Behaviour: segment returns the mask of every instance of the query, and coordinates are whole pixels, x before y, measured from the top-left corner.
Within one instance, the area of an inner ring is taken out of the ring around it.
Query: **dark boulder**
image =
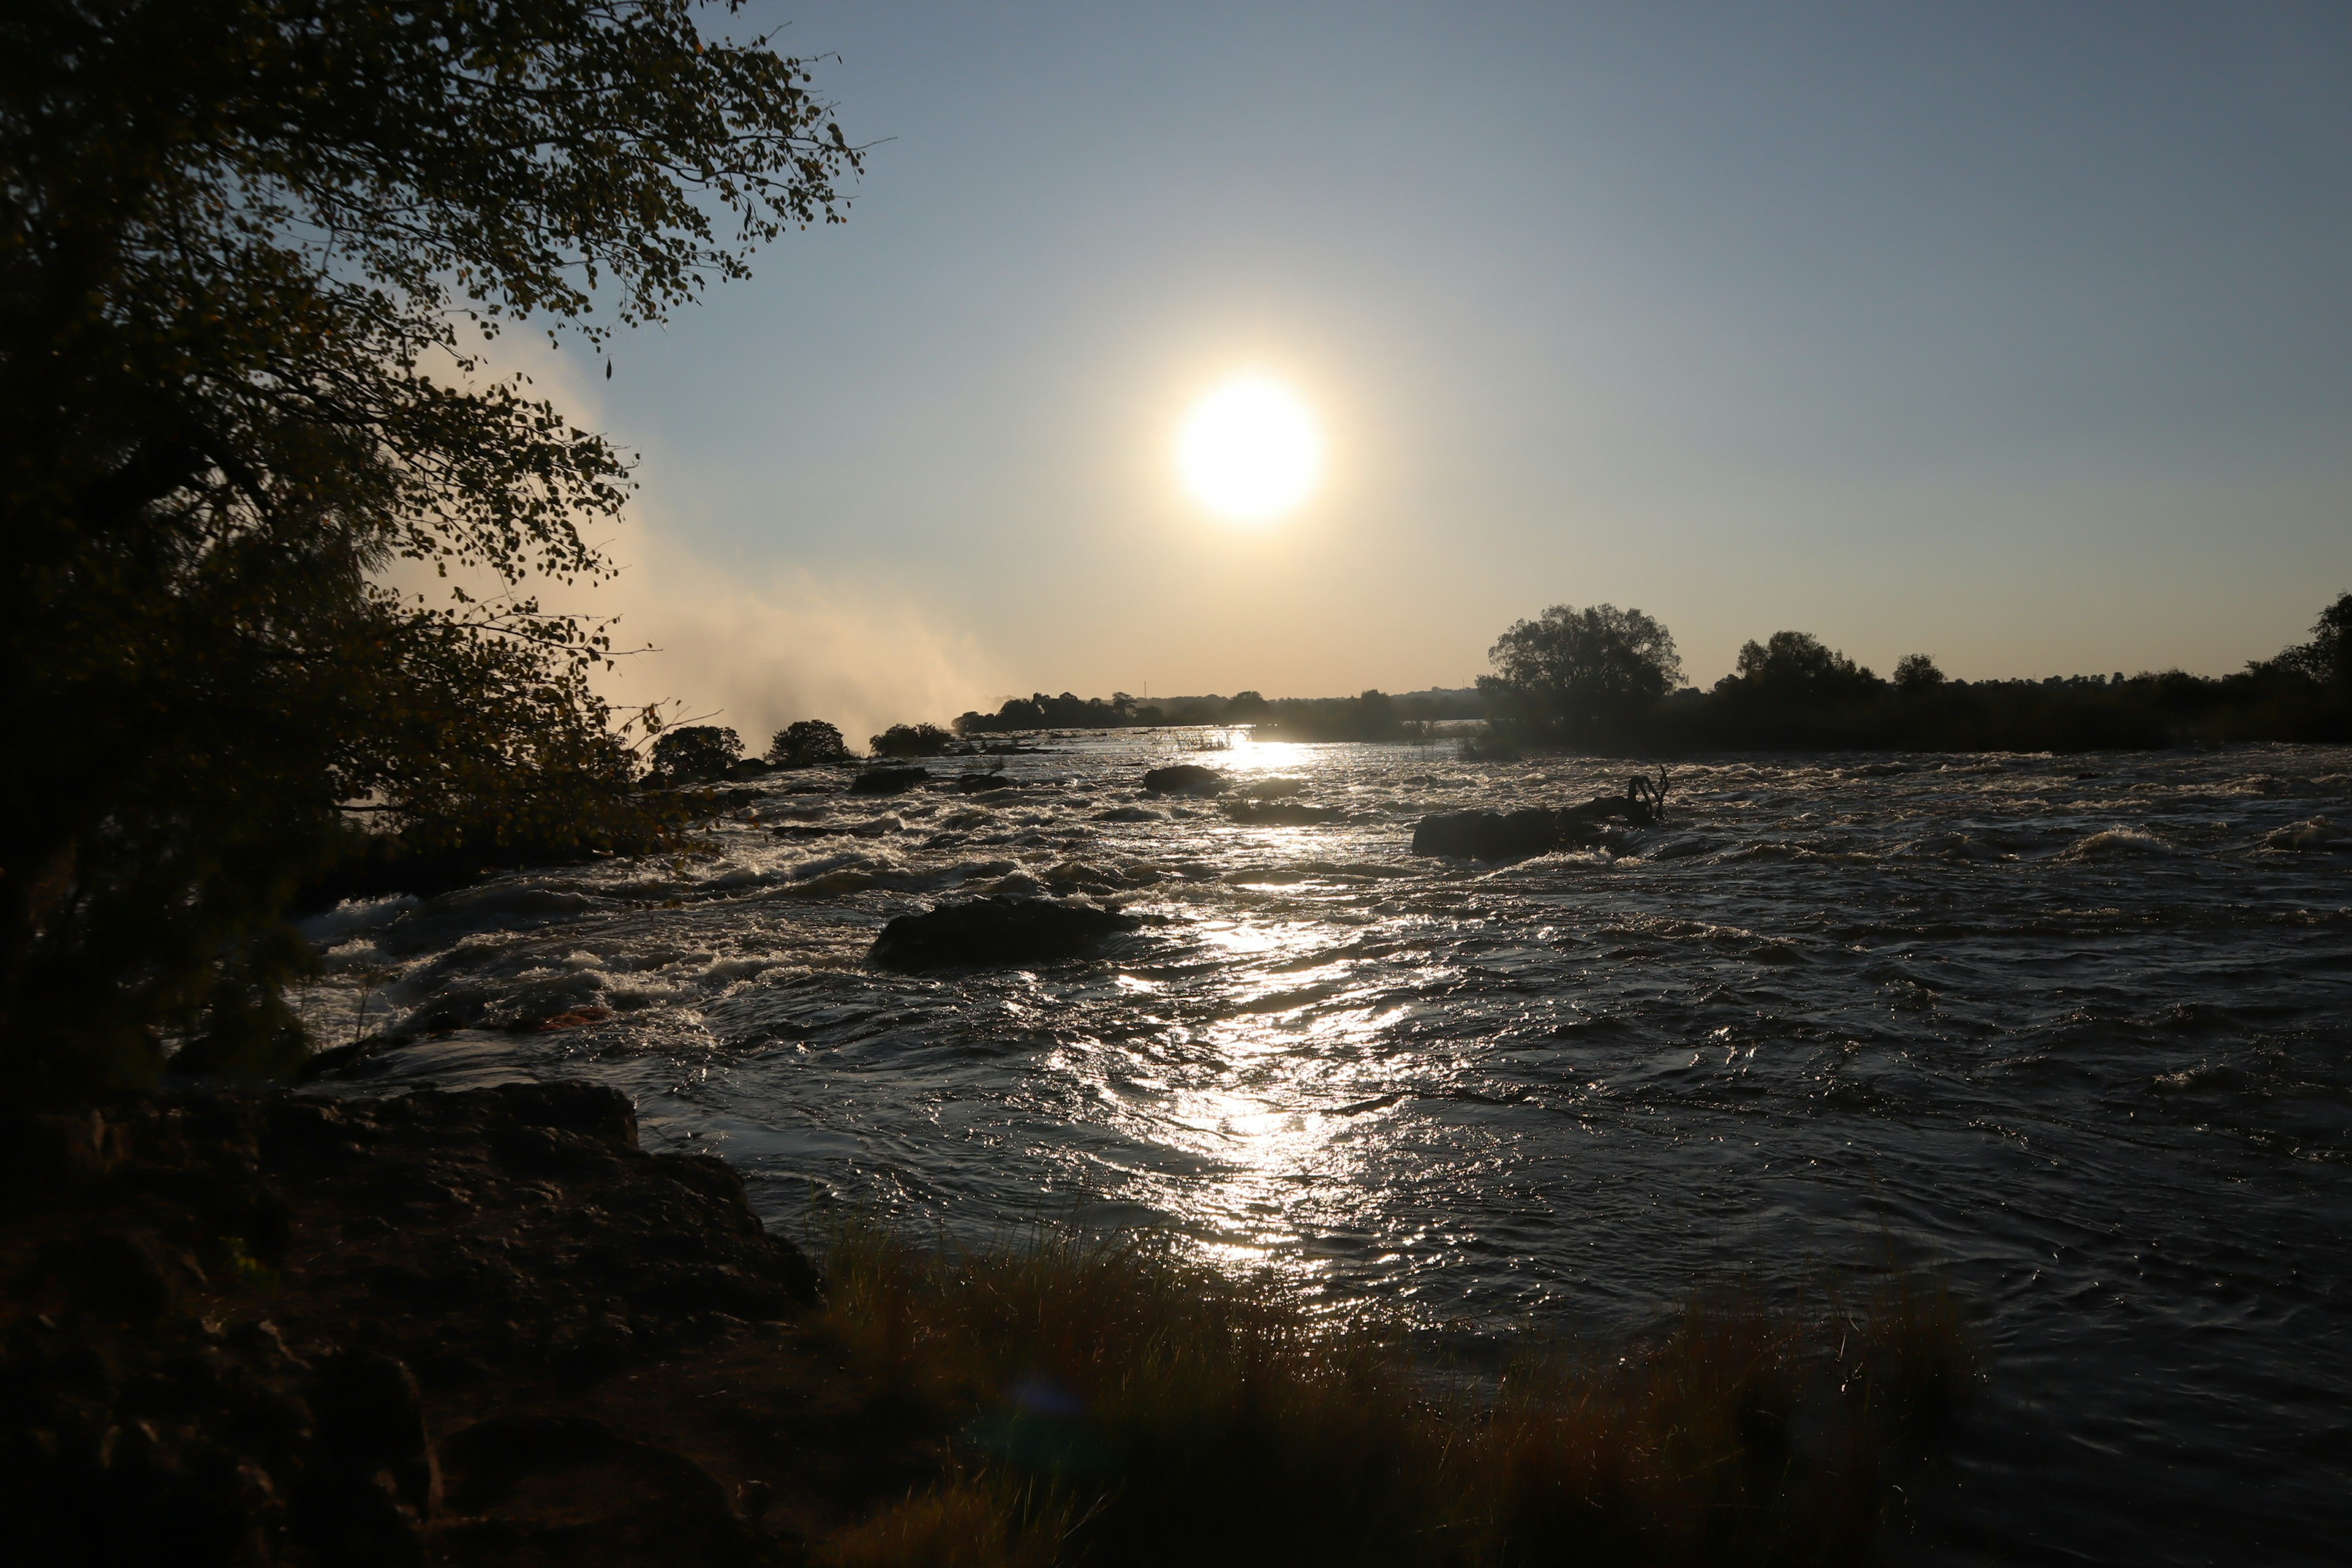
[[[1433,814],[1416,825],[1412,848],[1415,854],[1494,859],[1535,856],[1567,847],[1586,847],[1610,842],[1613,826],[1649,826],[1663,819],[1663,793],[1651,793],[1645,780],[1630,782],[1626,795],[1601,796],[1567,808],[1529,807],[1506,814],[1482,811]]]
[[[1486,859],[1508,858],[1546,854],[1561,846],[1562,829],[1559,813],[1544,808],[1528,808],[1507,814],[1481,811],[1438,814],[1424,817],[1415,827],[1412,847],[1413,854]]]
[[[957,789],[963,794],[986,793],[1016,786],[1016,782],[999,773],[976,773],[961,775],[957,781]]]
[[[908,972],[951,966],[995,966],[1060,961],[1089,955],[1106,939],[1139,929],[1142,918],[1089,905],[1013,899],[986,898],[891,920],[876,942],[868,956],[880,967]]]
[[[1205,795],[1222,793],[1229,782],[1221,773],[1198,764],[1180,764],[1149,770],[1144,776],[1143,788],[1150,793]]]
[[[919,766],[868,768],[856,774],[850,784],[848,793],[862,795],[879,795],[903,793],[921,785],[929,777],[928,769]]]
[[[621,1436],[604,1423],[574,1415],[499,1414],[455,1434],[444,1447],[453,1479],[450,1492],[452,1521],[436,1541],[440,1559],[457,1568],[561,1562],[584,1564],[660,1563],[684,1568],[751,1567],[777,1561],[775,1549],[736,1514],[723,1485],[683,1454]]]

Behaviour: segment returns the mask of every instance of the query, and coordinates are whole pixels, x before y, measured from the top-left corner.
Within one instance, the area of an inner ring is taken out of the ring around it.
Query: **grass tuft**
[[[825,1330],[869,1376],[939,1415],[966,1477],[885,1510],[825,1548],[841,1568],[908,1564],[1228,1563],[1441,1565],[1841,1563],[1866,1562],[1895,1480],[1924,1454],[1978,1373],[1958,1304],[1939,1284],[1894,1273],[1851,1308],[1787,1309],[1738,1287],[1696,1296],[1654,1339],[1635,1345],[1528,1344],[1484,1393],[1444,1394],[1397,1334],[1318,1321],[1272,1281],[1235,1279],[1199,1264],[1165,1238],[1048,1230],[995,1248],[920,1247],[885,1227],[856,1219],[834,1237]]]

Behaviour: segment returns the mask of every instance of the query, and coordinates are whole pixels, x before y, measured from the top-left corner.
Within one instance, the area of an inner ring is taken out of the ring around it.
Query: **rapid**
[[[1940,1472],[1923,1479],[1889,1549],[1901,1562],[2340,1562],[2352,1501],[2352,749],[2300,747],[2137,754],[1738,757],[1675,765],[1667,822],[1607,849],[1492,865],[1412,857],[1412,825],[1431,811],[1567,804],[1622,788],[1630,764],[1584,760],[1462,762],[1446,747],[1251,744],[1180,753],[1197,735],[1024,736],[1041,750],[1002,760],[1013,787],[961,795],[952,779],[997,759],[933,762],[933,788],[853,797],[841,773],[775,773],[679,856],[505,875],[442,897],[350,903],[307,922],[328,968],[303,1005],[322,1044],[384,1032],[415,1037],[320,1084],[348,1093],[586,1075],[635,1096],[646,1146],[723,1153],[779,1231],[810,1235],[824,1205],[870,1205],[920,1227],[980,1239],[1044,1219],[1171,1226],[1237,1268],[1273,1268],[1334,1313],[1374,1303],[1430,1328],[1638,1332],[1698,1282],[1739,1276],[1791,1294],[1887,1255],[1944,1271],[1977,1321],[1988,1376]],[[1161,918],[1091,962],[1015,971],[887,974],[864,957],[889,917],[979,893],[1087,898]],[[1197,761],[1339,815],[1316,826],[1240,826],[1213,801],[1147,796],[1144,769]]]

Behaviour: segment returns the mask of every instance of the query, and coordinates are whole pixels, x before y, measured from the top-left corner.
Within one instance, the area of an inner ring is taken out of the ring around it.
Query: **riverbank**
[[[1151,1238],[1060,1238],[984,1255],[940,1255],[854,1225],[835,1238],[828,1287],[793,1245],[766,1234],[723,1162],[639,1151],[630,1102],[608,1088],[558,1082],[364,1100],[275,1093],[176,1095],[17,1119],[7,1141],[11,1200],[0,1234],[7,1460],[0,1479],[19,1563],[856,1564],[1232,1562],[1701,1562],[1866,1560],[1901,1475],[1970,1376],[1949,1301],[1910,1291],[1809,1319],[1727,1296],[1686,1313],[1654,1344],[1526,1359],[1496,1397],[1437,1396],[1397,1341],[1320,1324],[1278,1290],[1214,1275]]]

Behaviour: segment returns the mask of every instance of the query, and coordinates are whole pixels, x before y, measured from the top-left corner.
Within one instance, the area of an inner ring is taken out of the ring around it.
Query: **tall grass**
[[[872,1224],[850,1223],[833,1240],[826,1328],[855,1363],[895,1394],[937,1412],[956,1458],[940,1483],[825,1544],[835,1568],[1198,1563],[1465,1565],[1846,1563],[1866,1561],[1893,1484],[1917,1459],[1976,1374],[1968,1335],[1948,1292],[1899,1275],[1859,1300],[1789,1308],[1736,1288],[1695,1297],[1656,1337],[1630,1345],[1532,1344],[1479,1394],[1442,1393],[1397,1334],[1319,1321],[1275,1284],[1226,1278],[1154,1238],[1047,1232],[991,1249],[924,1248]]]

